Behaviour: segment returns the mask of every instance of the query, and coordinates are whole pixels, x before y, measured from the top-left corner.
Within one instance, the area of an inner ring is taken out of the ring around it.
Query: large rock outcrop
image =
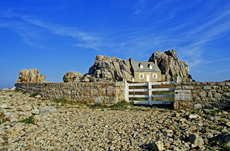
[[[189,70],[188,63],[184,61],[182,61],[177,57],[177,53],[174,49],[163,52],[165,53],[157,51],[153,53],[151,57],[149,58],[149,62],[154,62],[156,61],[158,66],[162,72],[162,74],[165,74],[165,80],[168,81],[176,80],[176,77],[179,76],[181,77],[182,81],[185,81],[190,80],[191,76],[189,74]]]
[[[30,69],[24,69],[19,72],[19,78],[17,82],[18,83],[34,82],[46,82],[45,80],[45,76],[39,73],[40,72],[36,69],[38,68],[34,68]]]
[[[131,68],[130,62],[127,60],[119,59],[114,56],[115,57],[110,57],[99,55],[97,55],[96,58],[94,65],[91,66],[87,75],[86,76],[87,78],[92,80],[92,81],[111,80],[120,80],[125,79],[129,81],[131,81],[132,77]]]
[[[63,82],[77,82],[81,81],[81,79],[83,76],[84,75],[78,72],[74,71],[72,72],[67,72],[63,77]]]

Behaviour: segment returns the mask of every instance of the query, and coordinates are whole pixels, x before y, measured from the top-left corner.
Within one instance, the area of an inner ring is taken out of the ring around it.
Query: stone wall
[[[189,108],[200,108],[198,107],[212,108],[216,107],[217,108],[222,109],[226,107],[230,107],[230,82],[188,82],[184,83],[176,83],[175,85],[174,98],[174,108],[178,109]]]
[[[82,100],[86,99],[96,103],[114,104],[118,102],[119,101],[125,100],[125,83],[126,82],[123,81],[119,82],[89,82],[57,83],[17,83],[15,84],[16,90],[18,90],[22,92],[27,92],[31,94],[33,93],[37,93],[41,95],[44,99],[67,98],[75,100]]]

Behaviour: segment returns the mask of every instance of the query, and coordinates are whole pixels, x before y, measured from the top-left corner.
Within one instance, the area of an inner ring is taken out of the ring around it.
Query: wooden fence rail
[[[126,96],[126,100],[130,101],[129,97],[130,98],[148,98],[148,101],[134,101],[135,104],[143,104],[147,105],[160,104],[171,104],[175,101],[154,101],[151,99],[155,98],[170,97],[174,97],[174,95],[173,94],[165,95],[152,95],[152,92],[163,91],[174,91],[174,88],[152,88],[153,85],[160,85],[173,84],[179,81],[178,80],[178,79],[174,81],[164,82],[157,82],[139,83],[127,83]],[[133,89],[129,87],[135,87],[133,86],[137,87],[142,86],[148,86],[148,89]],[[148,95],[139,95],[141,94],[136,95],[135,92],[141,93],[148,92]],[[135,94],[129,94],[130,92]]]

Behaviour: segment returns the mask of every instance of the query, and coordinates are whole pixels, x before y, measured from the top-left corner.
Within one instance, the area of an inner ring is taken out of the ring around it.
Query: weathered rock
[[[39,110],[38,109],[34,109],[30,111],[32,112],[30,113],[37,115],[39,114]]]
[[[164,151],[165,149],[163,145],[163,142],[159,141],[154,141],[156,142],[153,142],[149,144],[151,150],[152,149],[154,151]]]
[[[207,94],[206,91],[203,91],[199,93],[199,96],[202,98],[206,98]]]
[[[76,71],[72,71],[74,72],[67,72],[63,77],[63,82],[79,82],[83,76],[84,75]]]
[[[5,88],[3,89],[1,90],[3,91],[9,91],[9,88]]]
[[[203,139],[196,134],[190,134],[189,136],[189,140],[191,144],[192,142],[192,147],[195,148],[196,147],[200,147],[201,148],[204,144],[204,143]]]
[[[30,69],[24,69],[19,72],[19,78],[17,82],[18,83],[33,82],[46,82],[45,80],[45,76],[39,73],[40,72],[36,69],[38,68],[34,68]]]
[[[189,68],[187,62],[183,61],[182,61],[177,57],[177,53],[176,51],[172,49],[173,50],[165,51],[165,53],[161,52],[154,52],[150,58],[149,59],[150,62],[155,62],[155,60],[157,60],[157,64],[162,72],[162,74],[165,74],[165,80],[167,81],[171,81],[176,80],[177,76],[180,76],[182,79],[182,81],[186,81],[190,79],[191,77],[189,74]]]
[[[14,87],[9,90],[14,91],[16,90],[16,87]]]
[[[196,114],[191,114],[187,117],[190,119],[194,119],[198,118],[198,115]]]
[[[230,127],[230,121],[225,124],[229,127]]]
[[[117,59],[119,58],[114,57],[110,57],[99,55],[97,55],[96,58],[94,65],[91,66],[89,70],[87,75],[91,75],[90,76],[95,78],[96,81],[105,81],[118,80],[125,79],[129,81],[133,80],[132,79],[132,75],[130,62],[127,60]]]
[[[194,108],[197,109],[203,108],[202,107],[202,105],[198,104],[194,104]]]
[[[47,114],[56,113],[57,111],[58,110],[54,107],[52,106],[49,106],[41,108],[39,113],[40,115]]]
[[[35,115],[34,117],[33,115],[33,120],[34,124],[36,124],[41,121],[40,116],[39,115]]]

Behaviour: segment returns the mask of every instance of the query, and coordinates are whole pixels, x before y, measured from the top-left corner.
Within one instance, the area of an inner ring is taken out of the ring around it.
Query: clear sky
[[[230,0],[0,0],[0,89],[7,87],[13,87],[17,80],[19,75],[19,71],[23,69],[38,68],[41,74],[46,75],[46,81],[61,82],[63,77],[66,72],[77,71],[83,74],[87,73],[90,66],[93,65],[96,55],[115,56],[122,59],[128,59],[131,57],[136,61],[147,61],[152,54],[157,51],[166,51],[172,49],[176,50],[180,59],[188,62],[190,69],[190,73],[196,81],[222,81],[230,79]]]

